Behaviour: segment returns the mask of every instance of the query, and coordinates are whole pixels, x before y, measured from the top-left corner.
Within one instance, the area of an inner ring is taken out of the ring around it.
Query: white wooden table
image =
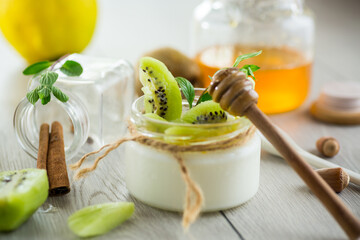
[[[98,239],[294,239],[342,239],[347,237],[334,220],[291,168],[282,159],[263,153],[261,160],[261,175],[259,192],[251,201],[234,209],[202,215],[187,234],[183,233],[181,225],[181,214],[163,211],[144,205],[129,195],[124,182],[124,167],[120,151],[111,154],[88,178],[72,183],[72,191],[66,196],[51,198],[24,224],[14,232],[0,235],[0,239],[76,239],[67,227],[67,217],[75,211],[88,205],[112,201],[133,201],[137,209],[134,215],[128,222]],[[317,16],[317,42],[312,93],[308,100],[299,110],[270,117],[273,121],[286,131],[305,149],[315,153],[315,142],[320,136],[331,135],[338,139],[341,145],[340,154],[329,160],[360,173],[360,126],[344,127],[324,124],[313,120],[308,113],[308,108],[311,101],[318,93],[321,85],[328,81],[360,80],[360,24],[360,1],[315,0],[308,3]],[[152,1],[109,1],[101,0],[99,4],[99,24],[92,43],[86,51],[89,55],[125,58],[133,62],[145,51],[159,46],[170,45],[188,53],[189,45],[188,25],[192,9],[200,2],[190,0],[178,2],[162,0]],[[15,107],[21,98],[25,95],[27,79],[20,74],[26,64],[0,35],[0,171],[35,167],[35,161],[25,154],[16,141],[12,127],[12,117]],[[360,187],[352,184],[339,195],[350,209],[360,218]],[[52,204],[53,210],[47,213],[43,212]],[[142,36],[154,36],[143,40]]]

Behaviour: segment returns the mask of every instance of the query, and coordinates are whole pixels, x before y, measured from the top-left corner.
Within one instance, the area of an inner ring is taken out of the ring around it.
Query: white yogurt
[[[204,197],[204,203],[202,211],[216,211],[231,208],[239,205],[247,201],[255,195],[258,189],[259,183],[260,161],[260,139],[255,133],[252,138],[239,147],[233,147],[228,149],[203,152],[191,152],[183,154],[184,161],[189,170],[190,176],[201,187]],[[179,165],[174,157],[169,153],[135,142],[128,142],[126,145],[125,162],[126,166],[126,181],[127,187],[131,194],[138,199],[146,204],[166,210],[179,211],[183,211],[184,207],[185,193],[185,183],[181,176]]]

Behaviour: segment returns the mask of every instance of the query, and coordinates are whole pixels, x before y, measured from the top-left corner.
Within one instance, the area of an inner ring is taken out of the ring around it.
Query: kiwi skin
[[[175,49],[168,47],[164,47],[162,48],[156,49],[143,55],[155,58],[164,63],[172,74],[176,77],[179,76],[183,77],[187,79],[196,87],[202,87],[200,77],[201,79],[201,74],[200,69],[197,63],[179,51]],[[141,91],[142,85],[139,80],[139,76],[137,76],[137,80],[135,82],[135,90],[138,96],[142,96],[143,92]]]

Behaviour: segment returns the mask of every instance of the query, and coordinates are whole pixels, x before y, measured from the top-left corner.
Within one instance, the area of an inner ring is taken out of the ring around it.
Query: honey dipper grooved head
[[[233,115],[243,116],[248,108],[253,104],[256,104],[258,99],[258,95],[253,88],[253,83],[247,78],[245,74],[237,68],[229,68],[220,70],[214,75],[211,83],[208,90],[214,101],[219,103],[222,108],[228,112]]]

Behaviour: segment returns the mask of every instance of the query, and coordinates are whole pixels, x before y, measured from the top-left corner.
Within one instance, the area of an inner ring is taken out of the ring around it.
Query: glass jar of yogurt
[[[203,211],[216,211],[235,207],[249,200],[256,194],[259,184],[260,160],[260,139],[255,133],[255,128],[248,119],[229,116],[230,120],[223,123],[203,124],[191,124],[161,121],[144,116],[144,100],[141,96],[133,103],[131,111],[131,121],[139,134],[154,140],[181,147],[190,146],[200,149],[209,145],[216,146],[215,149],[184,152],[181,155],[191,177],[201,189],[204,197]],[[151,206],[166,210],[177,211],[184,211],[186,186],[182,178],[179,165],[172,152],[166,151],[134,141],[125,143],[125,152],[126,184],[129,191],[135,198]],[[183,100],[183,108],[187,109],[187,102]],[[202,89],[197,89],[195,93],[201,93]],[[224,144],[229,142],[234,144]]]

